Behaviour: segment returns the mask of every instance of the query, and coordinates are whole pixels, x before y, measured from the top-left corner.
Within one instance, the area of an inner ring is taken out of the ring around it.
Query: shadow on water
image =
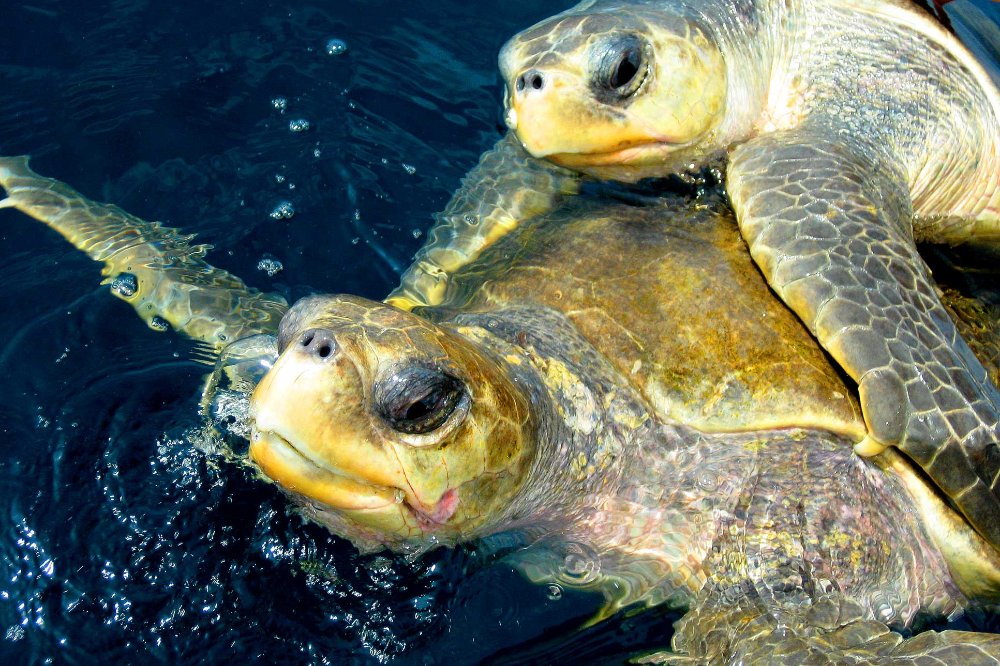
[[[483,564],[473,551],[440,549],[412,562],[380,555],[360,557],[350,546],[300,519],[273,488],[193,445],[202,367],[191,360],[191,343],[146,329],[128,307],[98,288],[98,268],[42,226],[9,211],[0,211],[0,277],[7,306],[0,313],[0,375],[5,380],[0,425],[0,654],[12,663],[449,663],[617,662],[629,651],[662,644],[673,617],[663,612],[615,620],[575,634],[598,600],[530,585],[502,563]],[[494,58],[506,35],[571,3],[523,1],[415,3],[381,0],[322,3],[101,0],[85,3],[9,0],[3,5],[4,35],[0,49],[0,154],[32,154],[37,171],[64,180],[92,198],[116,203],[136,215],[183,228],[216,247],[208,259],[256,286],[295,298],[318,288],[379,298],[394,286],[431,220],[480,154],[499,134],[499,85]],[[344,40],[346,52],[328,54],[330,39]]]

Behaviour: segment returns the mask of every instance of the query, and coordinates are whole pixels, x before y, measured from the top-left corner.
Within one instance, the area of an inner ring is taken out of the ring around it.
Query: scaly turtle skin
[[[643,208],[584,199],[519,228],[454,275],[446,304],[414,314],[351,296],[312,297],[297,303],[282,320],[278,335],[279,359],[254,392],[251,455],[314,518],[364,548],[421,549],[505,531],[522,535],[521,566],[530,577],[599,591],[607,597],[605,614],[636,604],[668,603],[690,609],[675,630],[673,653],[654,658],[689,662],[799,663],[805,660],[862,663],[1000,663],[1000,637],[962,632],[926,632],[906,641],[887,627],[908,625],[916,613],[955,615],[975,599],[996,599],[1000,591],[1000,562],[995,551],[892,449],[870,461],[853,456],[850,441],[863,428],[852,392],[797,319],[776,301],[748,258],[732,217],[718,200],[696,208],[671,199]],[[83,248],[105,246],[109,238],[130,238],[120,249],[141,256],[173,232],[84,199],[67,187],[31,173],[23,161],[0,162],[0,182],[9,192],[5,201],[55,227]],[[171,295],[132,302],[143,312],[188,312],[196,316],[173,319],[181,331],[198,319],[230,322],[244,334],[274,330],[271,316],[230,318],[216,300],[198,300],[224,282],[252,313],[259,296],[175,244],[172,251],[194,260],[160,264],[139,281],[138,293]],[[989,359],[1000,349],[996,313],[954,296],[956,310],[979,313],[971,323]],[[188,288],[152,289],[191,277],[194,264],[217,279]],[[195,326],[189,331],[217,344],[228,329]],[[261,313],[281,307],[266,298]],[[115,254],[93,253],[108,264]]]
[[[28,167],[28,157],[0,157],[0,184],[7,192],[7,198],[0,200],[0,208],[12,207],[43,221],[92,259],[104,264],[102,273],[113,294],[131,304],[142,319],[154,330],[163,331],[173,328],[206,345],[206,358],[214,358],[214,354],[233,341],[275,328],[288,308],[287,302],[278,295],[261,293],[248,287],[238,278],[205,262],[203,258],[212,247],[204,244],[190,245],[193,235],[183,235],[174,229],[140,219],[113,205],[92,202],[61,182],[39,176]]]
[[[590,0],[516,35],[499,54],[507,91],[507,123],[528,153],[518,152],[511,137],[504,139],[469,176],[464,190],[488,189],[492,196],[469,203],[459,195],[391,302],[402,307],[441,302],[449,273],[538,209],[507,204],[525,200],[524,187],[537,205],[579,187],[571,172],[630,182],[725,161],[726,188],[751,253],[772,287],[858,385],[867,431],[855,450],[868,456],[895,445],[923,468],[984,536],[1000,546],[1000,394],[945,314],[914,242],[996,242],[1000,221],[1000,94],[984,69],[957,40],[921,9],[902,0],[634,0]],[[531,157],[547,159],[549,168],[532,163]]]
[[[202,344],[194,353],[197,360],[218,366],[206,385],[202,408],[209,409],[222,381],[244,390],[251,389],[260,372],[259,361],[273,354],[273,341],[260,334],[273,334],[289,304],[278,294],[262,293],[246,286],[241,279],[204,261],[210,245],[190,243],[194,236],[181,234],[178,230],[137,218],[116,206],[90,201],[64,183],[37,175],[28,166],[28,157],[0,157],[0,183],[8,197],[0,200],[0,208],[15,208],[44,222],[92,259],[103,264],[102,275],[114,295],[129,303],[146,324],[156,331],[176,330]]]
[[[414,314],[349,296],[315,297],[298,302],[281,323],[279,359],[254,392],[251,454],[262,469],[301,501],[307,514],[364,547],[423,548],[513,530],[537,546],[520,555],[529,577],[598,590],[607,596],[606,614],[634,604],[671,603],[692,609],[679,625],[673,647],[699,661],[794,662],[807,654],[915,662],[918,655],[993,664],[1000,644],[996,637],[928,634],[915,649],[887,630],[887,624],[906,625],[918,609],[931,614],[953,614],[970,596],[996,598],[997,553],[948,507],[902,457],[889,450],[873,464],[853,455],[850,440],[864,428],[851,393],[798,320],[776,302],[746,253],[733,221],[714,205],[696,212],[668,202],[653,208],[614,206],[589,209],[584,202],[522,226],[452,277],[450,299]]]

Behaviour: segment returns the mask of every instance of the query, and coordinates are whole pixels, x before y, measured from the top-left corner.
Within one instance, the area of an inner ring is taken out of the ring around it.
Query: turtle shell
[[[664,419],[712,432],[743,431],[781,427],[818,427],[858,439],[865,429],[853,384],[829,359],[798,319],[775,297],[751,259],[731,213],[717,201],[701,206],[678,206],[675,200],[641,206],[601,203],[578,197],[539,224],[531,224],[490,248],[476,263],[457,273],[442,309],[473,311],[534,304],[563,312],[586,338],[609,359]]]

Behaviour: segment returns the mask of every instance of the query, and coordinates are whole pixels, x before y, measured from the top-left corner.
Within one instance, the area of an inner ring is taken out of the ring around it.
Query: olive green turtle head
[[[534,445],[528,399],[506,375],[502,365],[458,334],[390,306],[348,295],[303,298],[281,321],[278,360],[257,387],[251,399],[252,430],[250,456],[264,473],[302,503],[307,514],[366,551],[383,546],[411,549],[475,537],[496,528],[512,506],[533,457]]]
[[[695,22],[648,6],[606,7],[604,2],[584,4],[540,23],[514,36],[501,50],[499,62],[506,89],[507,122],[531,155],[599,177],[633,180],[678,171],[691,156],[683,148],[712,144],[711,136],[724,120],[727,89],[727,76],[724,59],[705,29]]]

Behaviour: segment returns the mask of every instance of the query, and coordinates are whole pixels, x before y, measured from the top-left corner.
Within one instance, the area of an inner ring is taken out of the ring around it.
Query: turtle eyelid
[[[594,65],[591,85],[598,99],[603,102],[612,102],[630,97],[637,92],[645,77],[645,73],[648,68],[646,42],[639,36],[632,34],[622,34],[601,43],[593,52]]]
[[[439,369],[416,365],[405,367],[391,374],[377,385],[373,394],[375,411],[392,429],[405,434],[426,434],[442,426],[460,404],[466,392],[464,383],[452,375]]]

